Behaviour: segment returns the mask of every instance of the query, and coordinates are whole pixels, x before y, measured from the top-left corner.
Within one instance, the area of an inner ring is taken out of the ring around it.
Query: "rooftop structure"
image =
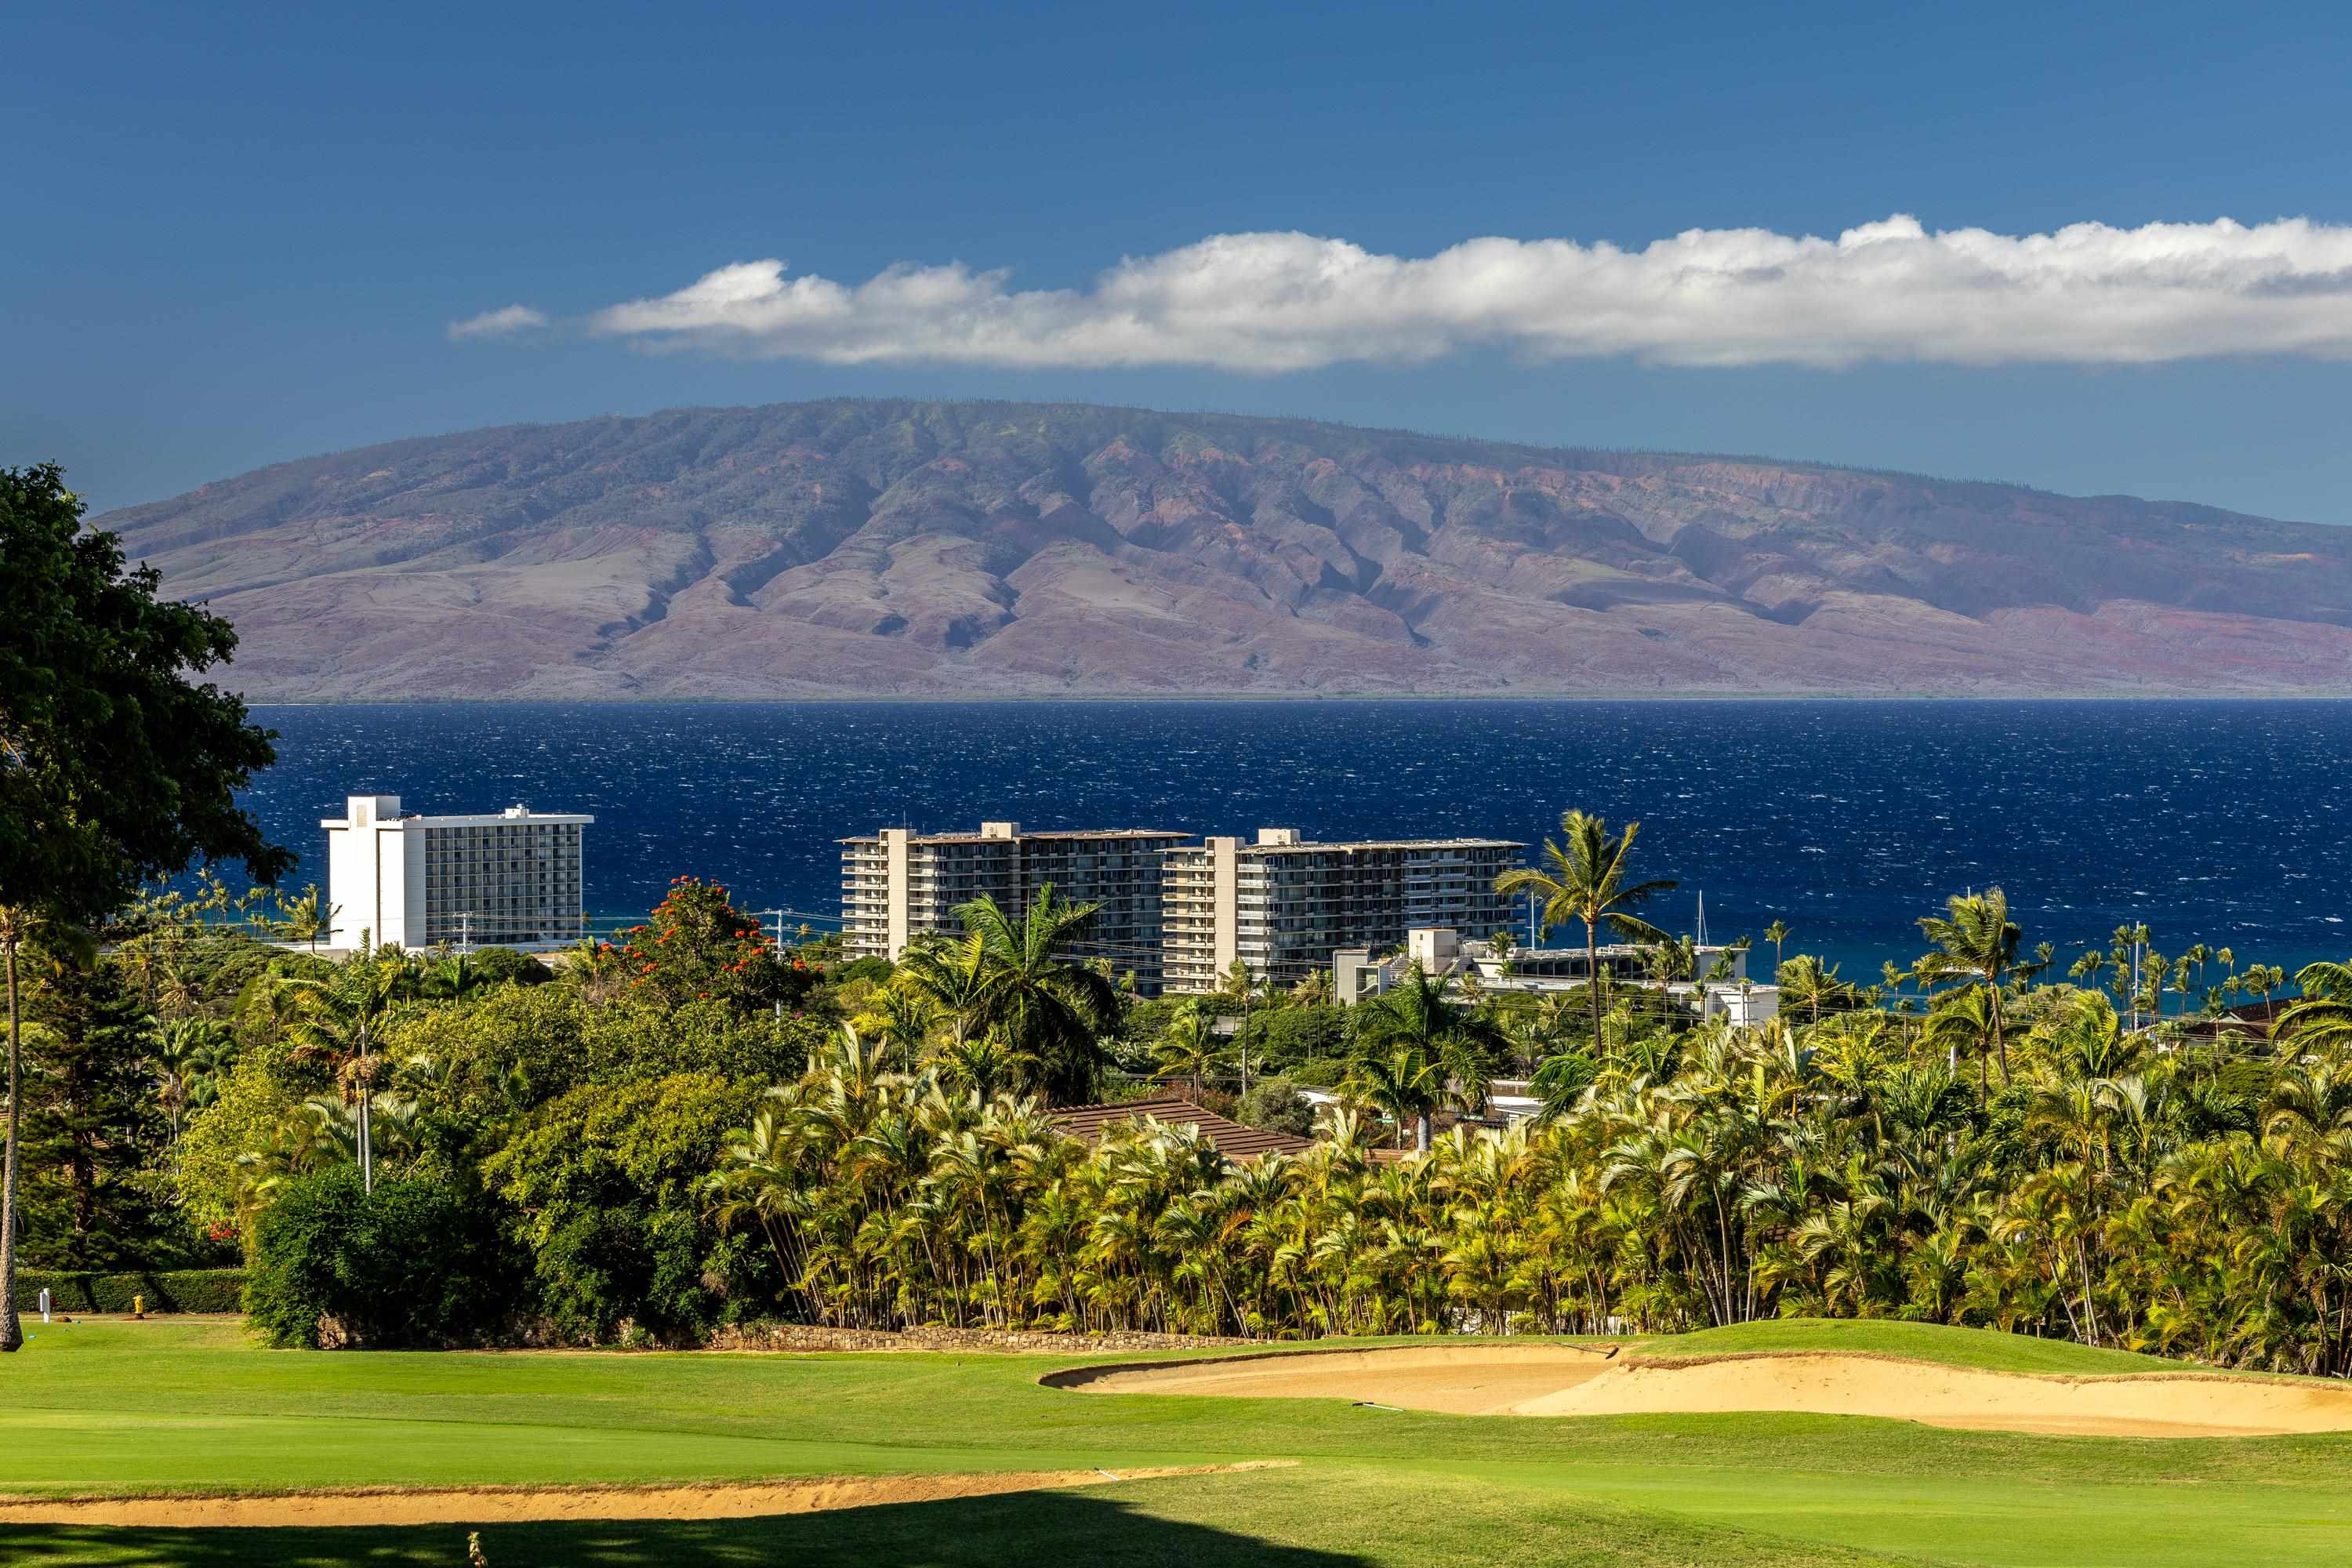
[[[580,941],[584,931],[583,831],[593,816],[538,813],[520,804],[489,815],[431,816],[404,812],[399,795],[349,796],[344,817],[320,821],[329,837],[329,902],[335,907],[332,944],[348,948],[368,942],[421,948],[443,944],[551,948]]]
[[[1485,838],[1387,839],[1339,843],[1305,842],[1296,829],[1265,828],[1254,843],[1226,836],[1167,852],[1164,892],[1165,978],[1168,990],[1196,993],[1214,990],[1236,963],[1278,984],[1293,984],[1328,963],[1336,948],[1357,946],[1373,949],[1400,944],[1413,926],[1443,926],[1486,933],[1509,924],[1509,902],[1493,890],[1496,877],[1517,862],[1521,843]]]
[[[1270,1153],[1297,1153],[1313,1146],[1313,1140],[1293,1134],[1246,1126],[1208,1110],[1175,1092],[1166,1092],[1130,1101],[1068,1107],[1052,1113],[1052,1121],[1061,1131],[1092,1143],[1098,1142],[1109,1128],[1147,1118],[1170,1126],[1187,1126],[1196,1129],[1229,1159],[1246,1163]]]
[[[1702,944],[1691,949],[1692,974],[1662,981],[1652,969],[1654,949],[1633,943],[1603,943],[1593,955],[1581,947],[1539,948],[1507,947],[1491,940],[1465,940],[1453,929],[1438,927],[1411,930],[1400,950],[1376,959],[1377,948],[1360,946],[1332,952],[1333,996],[1349,1004],[1381,994],[1397,984],[1412,965],[1461,989],[1488,993],[1560,994],[1585,986],[1597,956],[1599,971],[1612,985],[1659,989],[1685,1000],[1702,1017],[1722,1016],[1738,1026],[1758,1024],[1778,1015],[1778,986],[1748,984],[1745,947]]]
[[[976,833],[922,834],[898,827],[841,840],[845,951],[850,955],[898,959],[915,938],[932,932],[961,933],[954,909],[986,894],[1017,920],[1043,887],[1052,885],[1057,900],[1100,906],[1092,930],[1076,950],[1083,956],[1105,956],[1118,971],[1133,970],[1145,994],[1158,991],[1161,963],[1162,851],[1185,842],[1186,835],[1149,829],[1121,829],[1024,832],[1018,822],[984,822]]]

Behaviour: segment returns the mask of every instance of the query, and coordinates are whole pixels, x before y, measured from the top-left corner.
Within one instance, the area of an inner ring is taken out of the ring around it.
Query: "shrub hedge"
[[[487,1215],[478,1202],[446,1184],[422,1177],[385,1179],[366,1192],[356,1168],[341,1165],[289,1183],[258,1222],[244,1302],[252,1326],[280,1348],[319,1348],[330,1342],[357,1348],[428,1348],[478,1337],[508,1300],[506,1274]]]
[[[246,1273],[241,1268],[135,1273],[109,1273],[19,1270],[14,1297],[20,1313],[35,1312],[41,1289],[51,1291],[53,1310],[62,1312],[130,1313],[136,1299],[142,1299],[149,1312],[239,1313]]]

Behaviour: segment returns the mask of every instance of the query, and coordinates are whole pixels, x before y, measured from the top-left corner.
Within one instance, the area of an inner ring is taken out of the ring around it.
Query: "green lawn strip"
[[[1563,1467],[1479,1465],[1475,1471],[1487,1484],[1569,1492],[1633,1510],[1689,1521],[1732,1524],[1750,1531],[1939,1561],[1999,1565],[2077,1564],[2088,1568],[2197,1568],[2243,1552],[2266,1564],[2340,1564],[2352,1544],[2352,1502],[2336,1483],[2285,1479],[2268,1485],[2150,1473],[2143,1455],[2116,1468],[2135,1480],[2096,1479],[2102,1455],[2083,1455],[2077,1468],[2092,1475],[2058,1476],[2034,1468],[2005,1468],[2000,1452],[1942,1455],[1944,1462],[1898,1473],[1855,1473],[1841,1446],[1818,1450],[1790,1431],[1790,1451],[1781,1466],[1584,1461]],[[1423,1464],[1415,1474],[1451,1473],[1451,1466]],[[1983,1462],[1981,1469],[1956,1464],[1964,1456]]]
[[[747,1521],[488,1525],[479,1528],[484,1550],[494,1568],[555,1563],[606,1568],[739,1568],[749,1563],[788,1563],[798,1568],[978,1568],[1012,1562],[1206,1568],[1476,1568],[1498,1563],[1618,1568],[1872,1568],[1898,1559],[1666,1516],[1564,1494],[1459,1477],[1324,1468],[1159,1479],[1110,1486]],[[25,1568],[129,1568],[167,1563],[193,1568],[338,1568],[351,1563],[442,1568],[463,1561],[466,1525],[385,1529],[190,1530],[0,1529],[0,1553]]]
[[[1988,1330],[1899,1321],[1798,1319],[1762,1321],[1643,1342],[1630,1348],[1646,1361],[1668,1361],[1757,1352],[1855,1353],[1891,1356],[1987,1371],[2055,1375],[2116,1375],[2142,1373],[2210,1370],[2159,1357]]]
[[[333,1489],[356,1486],[406,1487],[642,1485],[846,1475],[1157,1468],[1215,1462],[1192,1453],[1167,1453],[1144,1446],[1066,1447],[1037,1442],[989,1443],[983,1436],[954,1447],[752,1438],[656,1429],[366,1420],[345,1417],[147,1417],[121,1420],[37,1415],[0,1420],[12,1452],[0,1462],[8,1492],[23,1495],[220,1495]]]

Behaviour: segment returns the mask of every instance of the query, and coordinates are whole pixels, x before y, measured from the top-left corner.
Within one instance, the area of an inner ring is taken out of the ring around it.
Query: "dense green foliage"
[[[81,527],[85,508],[55,465],[0,469],[0,965],[5,986],[5,1110],[0,1142],[0,1352],[22,1346],[13,1289],[27,1205],[19,1190],[26,1099],[20,962],[29,942],[68,951],[81,939],[80,925],[115,913],[145,878],[179,873],[196,858],[241,860],[260,881],[272,881],[293,858],[267,842],[234,795],[274,758],[269,732],[247,723],[244,703],[196,677],[232,656],[237,638],[227,622],[199,606],[158,600],[155,571],[130,568],[115,535]],[[100,1135],[96,1117],[120,1056],[95,1022],[60,1037],[55,1058],[79,1056],[52,1095],[42,1160],[61,1159],[72,1169],[71,1243],[78,1262],[103,1261],[114,1240],[97,1209],[119,1140]]]
[[[452,1184],[418,1177],[381,1181],[367,1191],[349,1165],[291,1180],[258,1219],[243,1301],[256,1331],[280,1347],[316,1349],[323,1342],[392,1349],[439,1346],[475,1338],[506,1314],[507,1282],[494,1228],[480,1204]]]
[[[718,1322],[771,1308],[778,1284],[759,1249],[720,1234],[701,1194],[714,1150],[760,1095],[756,1085],[708,1073],[682,1073],[615,1084],[584,1084],[533,1111],[484,1163],[481,1173],[518,1216],[515,1233],[532,1258],[539,1304],[557,1338],[609,1342],[628,1330],[666,1340],[691,1339]]]
[[[253,1258],[272,1334],[684,1343],[763,1316],[880,1327],[936,1323],[1306,1336],[1434,1331],[1672,1332],[1801,1315],[1968,1324],[2235,1365],[2343,1374],[2352,1352],[2352,965],[2312,965],[2273,1032],[2216,1022],[2229,997],[2278,980],[2226,952],[2155,954],[2141,931],[2118,934],[2119,960],[2051,981],[1993,889],[1922,920],[1927,956],[1878,985],[1856,986],[1801,951],[1783,955],[1781,1016],[1749,1029],[1700,1018],[1654,982],[1691,973],[1687,942],[1657,942],[1652,979],[1527,995],[1407,974],[1381,998],[1346,1007],[1240,977],[1210,997],[1143,1001],[1076,957],[1092,912],[1043,898],[1017,915],[972,905],[965,938],[921,942],[895,965],[831,966],[822,947],[776,951],[714,886],[684,879],[629,943],[568,953],[542,980],[532,960],[381,952],[330,963],[218,925],[226,900],[144,900],[92,946],[44,949],[29,994],[38,1083],[60,1085],[34,1194],[43,1263],[131,1269]],[[337,1215],[365,1121],[378,1181],[442,1194],[494,1235],[497,1315],[416,1313],[426,1328],[343,1324],[317,1281],[363,1275],[361,1263],[261,1271],[264,1229],[299,1190],[327,1257],[367,1215]],[[1055,1104],[1164,1083],[1249,1121],[1321,1136],[1310,1151],[1240,1168],[1184,1129],[1128,1124],[1091,1145],[1055,1130]],[[1553,870],[1607,925],[1631,890],[1630,837],[1584,819]],[[1496,1079],[1528,1077],[1544,1114],[1507,1129],[1485,1113]],[[1318,1121],[1297,1084],[1337,1093]],[[71,1129],[104,1127],[77,1163]]]
[[[0,907],[64,920],[103,918],[129,900],[142,879],[179,870],[198,858],[240,859],[265,880],[292,862],[289,854],[268,845],[233,794],[274,760],[269,733],[247,723],[244,704],[195,677],[232,657],[237,638],[227,622],[198,606],[156,599],[157,573],[130,566],[115,535],[82,529],[83,505],[53,465],[0,470]]]

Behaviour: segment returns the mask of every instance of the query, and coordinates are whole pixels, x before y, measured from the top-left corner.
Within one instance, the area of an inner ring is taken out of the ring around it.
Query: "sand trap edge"
[[[1433,1339],[1408,1343],[1370,1346],[1334,1345],[1296,1350],[1270,1349],[1216,1355],[1092,1363],[1046,1372],[1034,1379],[1039,1385],[1059,1389],[1073,1389],[1114,1374],[1268,1361],[1306,1362],[1322,1357],[1424,1352],[1433,1349],[1480,1349],[1483,1342],[1461,1339]],[[1559,1350],[1594,1356],[1605,1361],[1617,1355],[1622,1345],[1600,1346],[1553,1341],[1497,1341],[1491,1345]]]
[[[0,1525],[62,1525],[143,1528],[379,1527],[442,1524],[743,1519],[1102,1486],[1139,1480],[1290,1468],[1296,1460],[1275,1459],[1203,1466],[1043,1471],[961,1472],[801,1478],[777,1481],[685,1485],[610,1485],[564,1488],[503,1486],[412,1489],[377,1487],[259,1494],[163,1494],[0,1500]]]

